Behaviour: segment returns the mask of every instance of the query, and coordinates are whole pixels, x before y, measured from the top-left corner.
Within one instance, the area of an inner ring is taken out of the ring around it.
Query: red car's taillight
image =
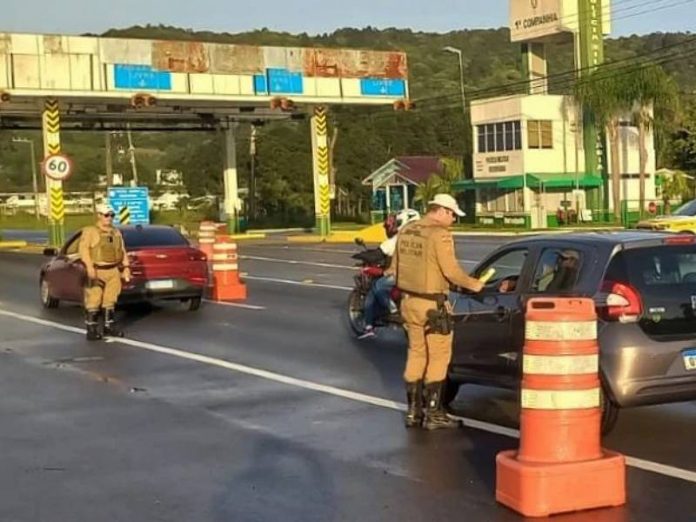
[[[207,261],[207,257],[204,253],[200,251],[198,251],[190,253],[188,257],[189,261],[194,261],[205,262]]]
[[[598,307],[598,311],[601,317],[608,321],[631,322],[636,322],[640,319],[643,309],[641,298],[637,290],[628,284],[611,281],[607,281],[603,284],[602,291],[607,293],[606,304]]]

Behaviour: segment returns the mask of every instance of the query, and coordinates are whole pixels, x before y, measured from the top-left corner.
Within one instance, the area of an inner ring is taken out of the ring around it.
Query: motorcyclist
[[[388,310],[390,314],[397,314],[398,310],[391,298],[391,292],[395,285],[395,277],[391,275],[385,275],[374,282],[365,299],[364,310],[365,327],[363,333],[357,338],[362,339],[374,337],[375,333],[374,323],[380,309]],[[387,239],[380,245],[379,249],[386,257],[388,261],[385,267],[387,269],[395,250],[399,231],[407,224],[419,220],[421,216],[416,210],[406,209],[395,215],[388,216],[384,223]]]

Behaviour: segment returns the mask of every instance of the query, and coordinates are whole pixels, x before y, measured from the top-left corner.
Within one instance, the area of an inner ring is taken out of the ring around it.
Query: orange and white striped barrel
[[[217,227],[215,223],[207,221],[205,221],[200,224],[199,231],[199,249],[207,255],[208,259],[211,259],[213,254],[213,248],[217,231]]]
[[[580,510],[623,505],[626,501],[625,476],[625,457],[601,448],[601,388],[595,302],[590,298],[537,298],[529,301],[527,306],[521,392],[520,446],[518,451],[503,451],[497,456],[496,500],[528,517],[539,517]]]
[[[217,301],[224,301],[241,300],[246,299],[247,295],[246,286],[239,280],[239,270],[237,246],[236,242],[229,236],[225,235],[217,235],[213,247],[212,262],[213,284],[213,299]]]
[[[521,433],[519,459],[534,462],[573,462],[600,458],[602,454],[600,445],[601,405],[601,385],[599,377],[599,349],[597,341],[597,319],[594,300],[590,299],[572,298],[541,299],[529,300],[526,319],[521,398]]]

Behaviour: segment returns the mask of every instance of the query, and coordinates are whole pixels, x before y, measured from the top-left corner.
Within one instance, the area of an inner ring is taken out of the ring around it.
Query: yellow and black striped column
[[[129,225],[131,221],[131,214],[130,210],[128,206],[125,206],[119,210],[119,224],[122,225]]]
[[[49,239],[52,246],[59,246],[63,244],[65,239],[65,210],[63,190],[63,183],[46,177],[47,198],[49,203]],[[43,113],[42,123],[44,146],[44,158],[61,153],[60,126],[60,111],[58,101],[52,97],[45,101]]]
[[[317,106],[314,110],[312,121],[312,140],[314,168],[315,212],[317,229],[322,237],[328,236],[331,231],[330,213],[331,209],[330,188],[330,180],[329,176],[330,170],[327,109],[323,106]]]

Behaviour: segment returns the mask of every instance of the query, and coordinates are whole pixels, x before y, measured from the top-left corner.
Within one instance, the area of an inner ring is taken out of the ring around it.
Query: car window
[[[672,215],[679,216],[696,216],[696,200],[692,200],[677,209]]]
[[[491,269],[495,270],[493,275],[486,284],[487,289],[505,293],[514,291],[517,287],[517,283],[522,273],[528,254],[528,250],[523,248],[506,251],[478,268],[475,275],[479,278]]]
[[[631,249],[617,254],[613,259],[608,269],[605,280],[629,285],[640,294],[643,313],[639,323],[644,332],[651,336],[677,336],[691,339],[696,333],[696,244],[689,245],[667,245],[652,247]]]
[[[69,256],[78,254],[79,245],[80,241],[81,233],[75,235],[67,244],[65,248],[65,255]]]
[[[574,289],[579,277],[582,260],[582,252],[572,249],[548,248],[543,251],[536,269],[532,286],[532,291],[539,293],[549,293],[568,292]]]
[[[152,228],[148,227],[135,227],[121,229],[126,247],[127,248],[165,247],[180,246],[188,246],[189,244],[185,237],[173,228],[161,227]]]

